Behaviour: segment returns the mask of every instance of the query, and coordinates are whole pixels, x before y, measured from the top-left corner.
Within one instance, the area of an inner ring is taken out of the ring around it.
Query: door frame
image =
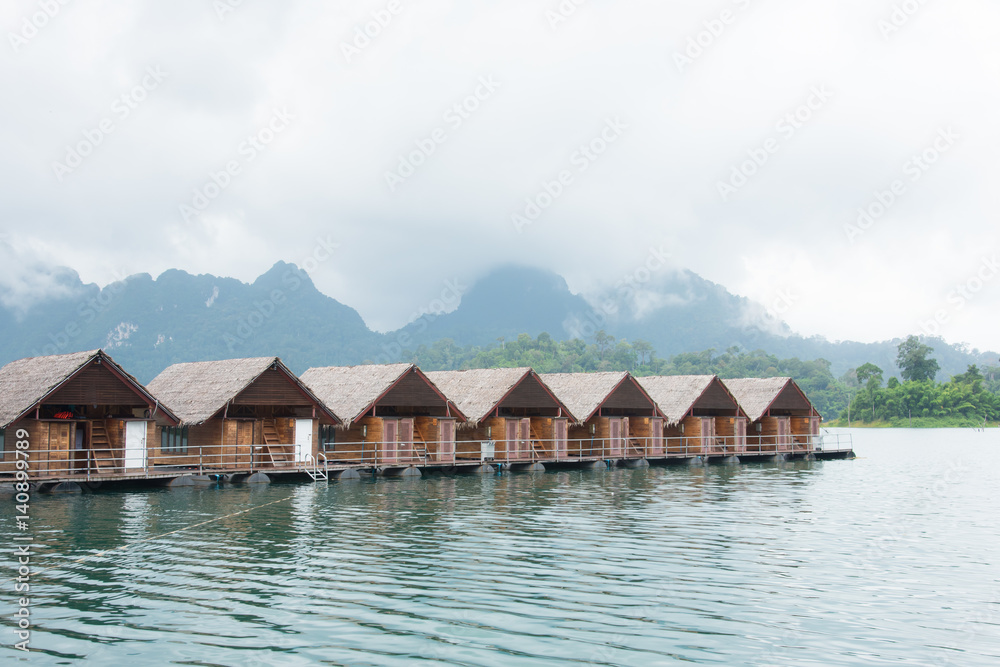
[[[148,465],[148,422],[144,420],[125,420],[125,427],[123,459],[123,467],[126,471],[131,470],[146,469]],[[141,465],[130,465],[135,462],[137,457]],[[141,434],[137,430],[136,426],[141,426]]]

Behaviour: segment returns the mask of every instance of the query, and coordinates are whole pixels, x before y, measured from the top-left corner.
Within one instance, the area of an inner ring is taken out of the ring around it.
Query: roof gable
[[[739,404],[722,382],[715,375],[684,375],[682,376],[650,376],[636,378],[639,383],[657,404],[664,414],[670,425],[676,424],[696,409],[709,410],[729,410],[742,413]]]
[[[5,428],[43,402],[66,404],[106,403],[141,406],[145,405],[158,406],[159,400],[100,349],[69,354],[27,358],[12,362],[0,369],[0,428]],[[176,423],[178,419],[169,409],[159,406],[168,421]]]
[[[439,407],[454,413],[460,419],[466,418],[425,374],[411,364],[388,364],[384,365],[362,365],[356,366],[311,368],[302,375],[302,379],[317,395],[349,424],[361,417],[374,407],[377,413],[378,406],[391,407],[399,406],[432,408]]]
[[[175,411],[185,424],[197,425],[210,419],[232,401],[247,404],[277,404],[283,394],[287,395],[287,389],[293,389],[303,404],[314,404],[333,421],[340,423],[338,416],[311,393],[277,357],[260,357],[254,358],[222,360],[174,364],[159,374],[149,385],[157,396]],[[255,383],[262,378],[266,386],[254,387]],[[280,375],[287,379],[286,387],[281,387]],[[268,371],[274,371],[275,375],[268,375]]]
[[[599,372],[597,373],[569,373],[539,374],[541,379],[568,408],[578,422],[582,423],[588,421],[602,408],[633,409],[637,411],[649,411],[661,414],[655,403],[628,372]]]
[[[499,408],[532,408],[549,409],[557,413],[561,411],[567,418],[574,418],[569,409],[560,401],[531,368],[473,369],[457,371],[444,371],[428,372],[427,376],[454,402],[472,423],[478,423]]]
[[[752,421],[757,421],[771,409],[815,411],[811,403],[791,377],[777,377],[775,378],[753,378],[727,379],[722,381]]]

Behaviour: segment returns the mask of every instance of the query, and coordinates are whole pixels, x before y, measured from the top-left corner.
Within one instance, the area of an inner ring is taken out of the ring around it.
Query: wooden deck
[[[487,464],[501,470],[511,470],[534,464],[556,467],[584,466],[602,461],[611,466],[620,463],[627,465],[631,461],[645,460],[652,464],[669,464],[699,460],[704,463],[773,461],[778,457],[787,460],[803,459],[818,460],[853,458],[853,443],[850,435],[839,435],[788,443],[750,443],[740,446],[696,447],[667,442],[653,453],[645,446],[633,446],[612,456],[602,451],[585,455],[573,453],[556,456],[540,447],[529,456],[507,457],[502,460],[487,457],[458,456],[448,461],[434,461],[423,455],[382,461],[375,457],[367,458],[337,457],[337,452],[327,452],[303,462],[288,462],[224,465],[151,465],[139,470],[98,470],[93,468],[31,474],[28,481],[44,488],[63,482],[83,483],[165,481],[183,477],[240,478],[263,472],[271,477],[306,476],[318,481],[334,478],[343,471],[352,470],[367,474],[411,468],[422,470],[473,471]],[[0,473],[0,483],[15,482],[15,473]]]

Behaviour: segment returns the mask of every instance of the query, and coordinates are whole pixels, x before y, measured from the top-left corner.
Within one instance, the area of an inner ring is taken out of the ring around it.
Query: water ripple
[[[946,432],[948,448],[940,447],[941,432],[858,432],[858,461],[636,470],[574,471],[480,477],[436,475],[417,480],[370,480],[341,484],[245,486],[105,493],[32,499],[39,574],[33,583],[33,663],[65,664],[79,660],[190,665],[409,664],[417,660],[458,665],[653,665],[686,662],[711,665],[996,664],[1000,659],[1000,569],[996,558],[1000,519],[990,508],[1000,470],[1000,448],[982,446],[993,434]],[[951,453],[977,446],[976,465],[961,465]],[[0,535],[11,538],[10,516],[0,519]],[[6,645],[0,655],[20,657]]]

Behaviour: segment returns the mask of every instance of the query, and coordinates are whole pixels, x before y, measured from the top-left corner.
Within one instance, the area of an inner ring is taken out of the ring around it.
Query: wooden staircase
[[[413,433],[413,437],[411,455],[413,461],[419,461],[427,459],[427,446],[426,442],[423,438],[418,429],[414,425]]]
[[[630,438],[627,440],[626,451],[626,457],[631,457],[633,456],[641,458],[645,455],[643,450],[643,446],[640,440],[634,438]]]
[[[546,459],[550,458],[549,452],[545,447],[545,443],[543,443],[536,433],[533,425],[529,428],[530,444],[534,459]]]
[[[98,472],[112,472],[116,466],[116,461],[111,450],[111,442],[107,430],[105,421],[92,421],[90,424],[90,437],[87,441],[87,446],[91,451],[93,461]]]
[[[277,465],[281,465],[294,463],[294,445],[290,445],[286,443],[282,444],[278,433],[275,419],[262,420],[262,435],[264,447],[262,456],[265,460],[269,459],[272,464]]]

